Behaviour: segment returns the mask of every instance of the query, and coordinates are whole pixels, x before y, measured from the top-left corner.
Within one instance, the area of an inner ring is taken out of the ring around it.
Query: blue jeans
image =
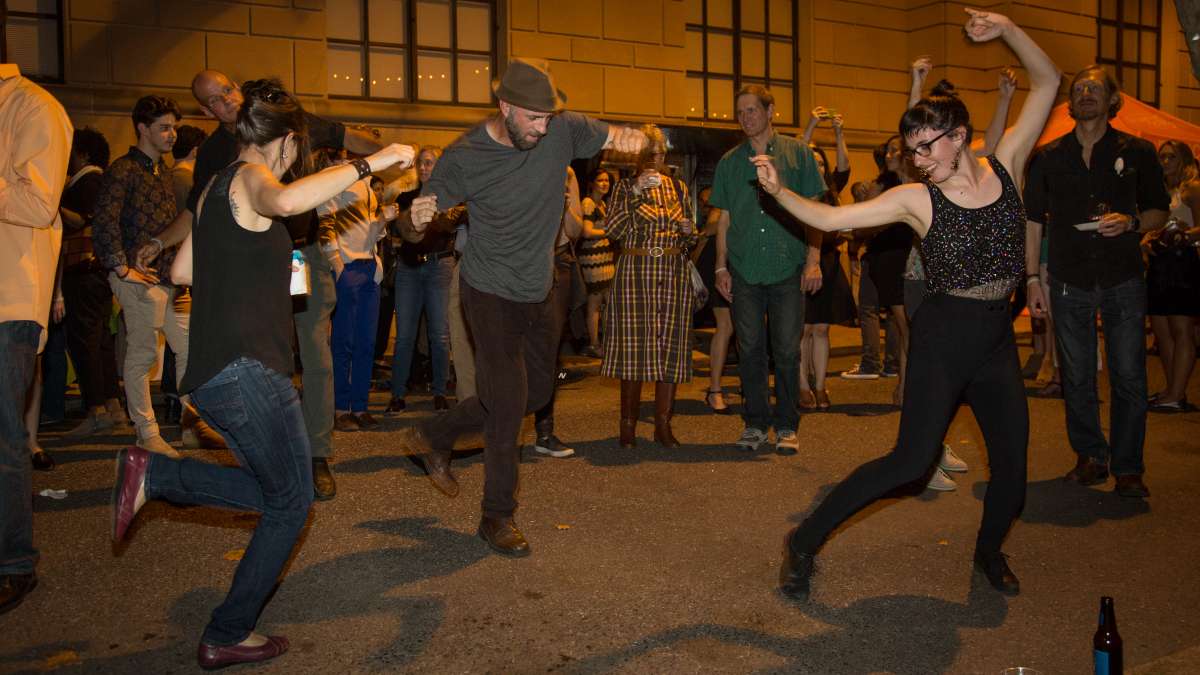
[[[373,368],[374,344],[379,311],[379,286],[374,280],[376,264],[374,260],[356,260],[346,264],[341,275],[336,281],[337,302],[332,317],[331,351],[333,360],[335,409],[339,411],[366,412]]]
[[[1146,287],[1143,279],[1138,277],[1106,289],[1080,289],[1051,278],[1051,300],[1065,403],[1067,432],[1072,447],[1081,457],[1109,463],[1113,475],[1140,475],[1144,472],[1143,451],[1148,403],[1145,344]],[[1105,338],[1110,385],[1110,442],[1106,440],[1101,427],[1097,389],[1097,333],[1095,317],[1098,310],[1101,316]]]
[[[0,372],[0,575],[21,575],[33,573],[38,557],[32,538],[32,511],[31,458],[25,421],[26,399],[33,379],[41,328],[35,321],[0,321]]]
[[[209,506],[263,514],[236,570],[228,596],[214,611],[201,640],[214,645],[232,645],[244,640],[254,628],[258,617],[302,531],[313,496],[310,449],[298,395],[290,378],[264,367],[259,361],[242,357],[229,364],[221,372],[192,392],[192,399],[205,420],[222,434],[238,461],[238,468],[187,459],[175,460],[152,453],[145,481],[146,498],[164,499],[176,503]]]
[[[450,338],[448,309],[450,284],[456,267],[453,255],[412,267],[398,260],[395,275],[394,297],[396,316],[396,333],[392,371],[391,397],[403,398],[406,393],[419,321],[423,309],[426,315],[432,365],[432,394],[445,395],[449,369]]]
[[[799,343],[804,323],[805,298],[800,286],[800,272],[774,284],[752,284],[745,281],[735,270],[731,270],[733,299],[731,310],[740,355],[738,368],[743,391],[743,417],[746,427],[766,431],[773,426],[777,432],[796,430],[798,425]],[[767,330],[775,365],[775,406],[772,412],[768,387]]]
[[[42,376],[43,388],[40,414],[43,419],[61,420],[66,418],[66,405],[65,401],[68,373],[68,364],[66,347],[67,339],[65,327],[62,322],[52,323],[48,326],[47,341],[42,354]]]

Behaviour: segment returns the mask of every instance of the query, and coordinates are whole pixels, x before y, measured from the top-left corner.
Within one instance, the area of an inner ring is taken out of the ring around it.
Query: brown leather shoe
[[[336,495],[337,489],[334,477],[329,467],[328,458],[312,458],[312,475],[314,490],[314,498],[321,501],[332,500]]]
[[[385,412],[390,413],[403,413],[406,409],[406,402],[404,398],[391,398]]]
[[[366,411],[353,414],[361,429],[372,429],[378,427],[380,423],[377,418]]]
[[[1141,475],[1132,474],[1116,476],[1115,491],[1119,496],[1127,498],[1149,498],[1150,492],[1142,479]]]
[[[200,643],[197,656],[199,665],[205,670],[213,670],[240,663],[252,663],[265,661],[281,655],[287,651],[290,645],[286,637],[280,636],[268,636],[266,642],[260,646],[252,647],[235,645],[221,646]]]
[[[1064,476],[1064,480],[1086,486],[1101,484],[1107,480],[1109,474],[1106,463],[1082,456],[1078,458],[1076,466]]]
[[[521,531],[517,528],[512,518],[493,518],[485,516],[481,520],[478,535],[496,552],[509,557],[524,557],[530,554],[531,550]]]
[[[798,403],[800,408],[804,410],[813,410],[817,408],[817,400],[812,390],[808,389],[801,389],[799,392],[799,399]]]
[[[114,543],[123,539],[141,505],[137,504],[137,497],[143,486],[151,453],[141,448],[130,446],[118,452],[116,460],[116,480],[112,493],[112,534]]]
[[[455,497],[459,492],[459,485],[450,470],[450,462],[451,456],[450,452],[433,450],[421,457],[429,479],[436,489],[449,497]]]
[[[222,435],[205,423],[190,405],[184,405],[181,413],[180,424],[182,441],[185,448],[227,449],[228,445]]]
[[[22,603],[25,597],[36,588],[38,581],[35,573],[28,574],[0,575],[0,615],[12,610]]]
[[[358,431],[362,428],[357,418],[353,413],[348,412],[344,412],[335,416],[334,429],[339,432],[351,432]]]

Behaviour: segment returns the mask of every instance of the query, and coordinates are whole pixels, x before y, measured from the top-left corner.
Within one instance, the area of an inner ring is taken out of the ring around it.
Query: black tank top
[[[192,308],[190,321],[188,365],[180,388],[185,394],[206,383],[233,361],[241,357],[255,359],[271,370],[290,376],[293,369],[291,342],[293,323],[290,289],[292,243],[286,227],[277,219],[265,232],[253,232],[238,225],[233,217],[229,197],[230,183],[244,162],[236,161],[213,178],[201,208],[199,220],[192,230],[193,262]]]
[[[994,155],[987,158],[1002,184],[1002,193],[995,202],[979,208],[965,208],[949,200],[935,184],[926,183],[932,201],[933,219],[928,232],[920,245],[929,291],[990,300],[1006,298],[1015,288],[1024,272],[1026,214],[1016,186],[1011,177]]]

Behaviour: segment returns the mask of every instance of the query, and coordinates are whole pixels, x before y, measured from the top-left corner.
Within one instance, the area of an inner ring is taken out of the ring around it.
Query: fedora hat
[[[565,107],[566,95],[555,86],[553,78],[549,71],[549,64],[545,59],[514,58],[509,63],[502,77],[492,82],[493,91],[497,98],[515,106],[538,112],[559,112]]]

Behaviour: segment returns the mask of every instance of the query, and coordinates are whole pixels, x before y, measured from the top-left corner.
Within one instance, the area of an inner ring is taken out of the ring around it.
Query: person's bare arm
[[[78,230],[85,227],[86,222],[82,215],[64,206],[60,206],[59,211],[63,222],[64,228],[70,231]]]
[[[831,124],[835,133],[835,142],[836,152],[835,169],[838,171],[846,171],[850,169],[850,163],[847,146],[844,134],[844,120],[842,114],[838,113],[831,117]],[[829,186],[831,190],[834,186]]]
[[[714,276],[716,288],[727,301],[732,301],[731,275],[727,267],[727,234],[730,224],[729,211],[713,207],[709,217],[710,225],[715,219],[716,223],[716,234],[715,269]]]
[[[984,144],[980,154],[984,156],[992,154],[996,149],[1006,130],[1008,114],[1016,89],[1017,83],[1015,74],[1011,68],[1005,68],[1000,72],[996,105],[992,119],[984,135]]]
[[[266,217],[290,216],[306,212],[325,202],[359,179],[357,171],[353,164],[337,165],[287,184],[282,184],[263,164],[249,164],[241,171],[241,180],[246,187],[249,204],[254,211]],[[406,167],[412,163],[414,152],[410,145],[392,144],[366,158],[372,172],[379,171],[394,165]]]
[[[583,216],[582,227],[582,235],[586,238],[597,238],[604,237],[606,233],[602,226],[597,224],[595,218],[598,212],[595,202],[589,197],[582,199],[581,208]]]
[[[805,129],[800,139],[801,143],[806,146],[811,143],[812,135],[821,120],[829,116],[826,108],[822,106],[817,106],[812,109]]]
[[[172,282],[177,285],[190,286],[193,280],[193,252],[192,235],[189,233],[184,239],[177,252],[170,271],[170,277]]]
[[[928,56],[921,56],[912,62],[910,67],[911,77],[911,86],[909,99],[907,108],[912,108],[919,102],[923,95],[923,90],[925,82],[932,67],[932,59]]]
[[[579,239],[584,227],[582,209],[580,202],[578,184],[573,170],[568,166],[565,187],[566,202],[562,222],[562,226],[567,237],[573,241]]]
[[[932,208],[927,189],[923,184],[915,183],[898,186],[873,199],[851,205],[834,207],[824,203],[802,197],[781,185],[777,171],[769,155],[760,155],[750,159],[756,167],[759,183],[767,193],[775,197],[779,204],[791,214],[808,225],[824,232],[852,229],[864,229],[902,221],[923,237],[932,218]]]
[[[1026,280],[1027,288],[1027,304],[1032,315],[1036,318],[1043,318],[1046,314],[1046,307],[1047,303],[1040,285],[1040,265],[1041,245],[1043,234],[1043,224],[1027,219],[1026,224],[1025,255]]]
[[[1017,56],[1030,77],[1030,92],[1026,97],[1016,123],[1004,135],[998,144],[995,154],[1021,187],[1024,166],[1040,135],[1057,95],[1061,74],[1053,62],[1031,37],[1004,15],[967,9],[969,18],[966,24],[966,32],[969,38],[977,42],[985,42],[1001,37]]]

